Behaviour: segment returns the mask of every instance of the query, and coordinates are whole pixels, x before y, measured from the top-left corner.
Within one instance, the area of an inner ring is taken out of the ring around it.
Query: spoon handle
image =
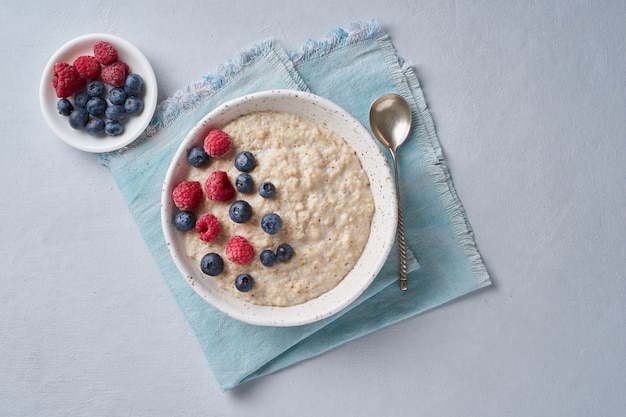
[[[404,228],[402,216],[402,211],[400,205],[400,201],[398,201],[398,235],[399,241],[400,263],[400,289],[405,292],[408,288],[407,281],[407,272],[406,249],[406,245],[404,232]]]
[[[408,289],[407,278],[406,244],[405,237],[401,203],[399,183],[398,164],[397,158],[395,152],[391,152],[393,161],[395,178],[395,184],[398,212],[398,219],[397,230],[399,246],[400,266],[400,289],[405,292]]]

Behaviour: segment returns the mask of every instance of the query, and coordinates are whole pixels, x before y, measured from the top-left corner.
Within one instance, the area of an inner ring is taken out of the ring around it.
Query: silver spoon
[[[399,183],[397,156],[397,149],[407,139],[411,126],[411,121],[412,117],[410,108],[407,102],[401,96],[394,94],[386,94],[375,100],[370,107],[369,118],[370,125],[375,136],[384,146],[388,148],[391,154],[393,162],[395,178],[395,186],[398,210],[398,225],[397,230],[399,243],[400,259],[400,287],[404,292],[408,287],[406,274],[407,270],[406,251],[406,247],[402,214]]]

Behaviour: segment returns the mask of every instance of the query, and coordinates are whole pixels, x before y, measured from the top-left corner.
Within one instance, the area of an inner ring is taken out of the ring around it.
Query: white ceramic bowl
[[[112,151],[124,147],[136,139],[147,127],[154,113],[157,104],[158,92],[156,78],[152,68],[149,62],[139,49],[124,39],[109,34],[96,33],[80,36],[66,43],[49,59],[43,72],[40,84],[40,106],[45,120],[56,135],[67,144],[83,151],[99,153]],[[74,130],[69,124],[68,117],[60,115],[57,110],[56,105],[59,99],[52,84],[54,64],[58,62],[65,62],[71,65],[75,59],[82,55],[93,55],[93,45],[100,40],[107,41],[115,47],[118,53],[118,59],[128,64],[132,73],[140,74],[144,82],[143,92],[144,108],[140,114],[128,117],[124,122],[124,130],[122,134],[114,137],[106,136],[91,137],[85,130]]]
[[[227,315],[250,324],[270,326],[293,326],[307,324],[333,315],[352,303],[370,284],[378,273],[386,260],[395,238],[397,217],[397,206],[392,174],[387,161],[376,142],[359,121],[337,105],[321,97],[305,92],[290,90],[275,90],[252,94],[225,103],[209,113],[191,130],[178,149],[167,172],[163,187],[161,212],[164,235],[173,260],[190,285],[202,298]],[[186,157],[189,149],[195,146],[201,146],[208,131],[221,127],[241,115],[268,110],[292,113],[315,123],[325,125],[346,141],[356,151],[369,178],[375,204],[375,211],[372,222],[370,237],[360,258],[351,272],[333,289],[319,297],[299,305],[284,307],[259,306],[239,300],[221,288],[208,276],[202,273],[198,263],[187,256],[184,246],[184,236],[173,226],[173,217],[178,210],[171,200],[172,190],[184,177],[189,168]]]

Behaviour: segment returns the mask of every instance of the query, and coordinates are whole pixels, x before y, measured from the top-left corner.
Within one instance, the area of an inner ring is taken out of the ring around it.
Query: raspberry
[[[231,148],[232,142],[228,134],[220,130],[213,130],[205,137],[204,144],[204,148],[207,153],[211,156],[216,158],[221,157],[227,154]]]
[[[109,43],[105,41],[97,41],[94,45],[94,54],[99,63],[103,65],[108,65],[113,63],[117,61],[118,57],[117,50]]]
[[[74,60],[73,65],[77,70],[81,77],[87,80],[93,80],[98,78],[100,74],[101,68],[100,64],[97,59],[93,56],[80,56]]]
[[[172,198],[176,206],[181,210],[186,211],[190,211],[196,208],[200,204],[203,194],[201,184],[196,181],[183,181],[175,187],[172,193]]]
[[[116,87],[123,87],[127,76],[130,74],[130,70],[127,64],[121,61],[117,61],[102,68],[101,73],[101,78],[104,83]]]
[[[81,90],[86,84],[86,80],[82,78],[75,67],[64,62],[55,63],[53,70],[53,85],[56,91],[57,97],[62,98],[66,98]]]
[[[222,171],[216,171],[211,173],[205,182],[205,191],[208,198],[215,201],[225,202],[231,199],[235,194],[235,190],[229,180],[226,172]]]
[[[225,250],[227,258],[234,263],[242,265],[246,264],[250,262],[254,256],[254,249],[245,237],[237,235],[234,235],[229,241],[226,246]]]
[[[201,216],[196,222],[195,227],[200,239],[205,242],[209,242],[215,239],[219,235],[220,229],[220,224],[218,219],[212,213],[208,213]]]

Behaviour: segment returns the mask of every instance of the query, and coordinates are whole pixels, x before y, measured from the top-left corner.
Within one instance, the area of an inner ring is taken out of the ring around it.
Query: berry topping
[[[205,242],[209,242],[215,239],[219,235],[220,229],[220,224],[218,219],[212,213],[208,213],[201,216],[197,219],[195,227],[200,239]]]
[[[209,155],[205,152],[203,148],[199,147],[193,147],[188,153],[187,158],[189,162],[192,166],[197,168],[201,167],[205,165],[209,162]]]
[[[238,191],[242,193],[248,193],[252,191],[254,186],[252,178],[249,174],[245,173],[243,173],[238,175],[236,179],[235,186],[237,190]]]
[[[89,113],[85,108],[77,107],[70,113],[69,118],[69,123],[72,128],[78,130],[83,129],[86,125],[89,119]]]
[[[254,279],[248,274],[241,274],[239,275],[238,275],[235,281],[235,287],[241,292],[247,292],[251,290],[253,288],[254,284]]]
[[[107,105],[106,101],[100,97],[91,97],[87,102],[85,108],[91,115],[96,116],[100,116],[104,115]]]
[[[242,172],[249,172],[254,168],[256,164],[256,160],[253,154],[248,151],[242,151],[235,156],[234,163],[235,168]]]
[[[101,66],[97,59],[93,56],[80,56],[74,60],[73,65],[77,70],[81,77],[87,80],[93,80],[99,77],[101,69]]]
[[[78,107],[85,108],[87,103],[91,97],[85,92],[83,91],[79,91],[74,97],[74,103],[76,107]]]
[[[123,125],[118,121],[117,121],[110,120],[105,123],[105,134],[109,136],[116,136],[120,135],[123,131]]]
[[[143,81],[142,77],[138,74],[129,74],[126,79],[124,85],[124,89],[128,96],[136,96],[140,94],[142,90],[143,85]]]
[[[128,97],[125,102],[124,105],[124,109],[127,114],[135,114],[139,113],[143,110],[144,104],[143,100],[138,97],[134,96],[132,97]]]
[[[111,103],[111,104],[118,105],[122,105],[124,104],[127,97],[127,95],[123,88],[119,87],[115,87],[110,90],[108,94],[108,98]]]
[[[195,209],[200,204],[202,197],[202,188],[200,183],[196,181],[183,181],[175,187],[172,193],[172,198],[175,204],[180,210],[189,211]]]
[[[204,255],[202,259],[200,264],[202,272],[208,275],[213,276],[217,276],[222,272],[224,268],[224,264],[221,256],[215,253],[209,253]]]
[[[94,117],[89,120],[86,125],[86,130],[88,134],[92,136],[96,136],[103,132],[105,127],[105,122],[101,119],[97,117]]]
[[[249,203],[243,200],[237,200],[230,206],[229,213],[231,220],[237,223],[245,223],[251,218],[252,214],[252,209]]]
[[[192,212],[188,211],[180,211],[175,215],[174,220],[174,225],[177,230],[185,232],[191,230],[195,227],[196,221],[196,217]]]
[[[57,110],[60,114],[65,116],[69,116],[74,107],[69,100],[65,98],[62,98],[58,100],[57,105]]]
[[[264,198],[272,198],[275,194],[275,187],[271,182],[267,181],[264,181],[259,187],[259,195]]]
[[[80,75],[75,67],[63,62],[55,63],[53,70],[53,85],[55,89],[57,97],[62,98],[66,98],[74,94],[85,87],[86,81]]]
[[[276,260],[277,259],[275,254],[269,249],[265,249],[267,250],[262,251],[260,255],[260,261],[264,266],[269,267],[273,266],[275,264]]]
[[[102,68],[101,73],[101,78],[104,83],[116,87],[123,87],[125,82],[126,78],[130,72],[130,70],[127,64],[121,61],[117,61]]]
[[[97,41],[94,45],[94,55],[98,62],[103,65],[108,65],[113,63],[118,60],[118,55],[117,51],[114,46],[109,43],[105,41]]]
[[[204,141],[204,149],[210,156],[218,158],[224,156],[231,150],[232,142],[228,134],[220,130],[216,130],[209,132]]]
[[[262,229],[267,233],[273,235],[279,232],[282,226],[282,219],[278,214],[274,213],[265,214],[262,218],[261,223]]]
[[[205,182],[205,190],[207,197],[211,200],[225,202],[234,197],[235,190],[229,180],[226,172],[222,171],[216,171],[211,173]]]
[[[86,87],[86,91],[89,96],[92,97],[101,97],[104,91],[104,84],[102,81],[98,80],[93,80],[89,82],[88,82]]]
[[[280,245],[279,245],[276,251],[276,256],[278,260],[282,262],[286,262],[290,260],[294,255],[294,251],[292,247],[288,244],[284,243]]]
[[[242,265],[246,264],[250,262],[254,256],[254,250],[252,246],[244,236],[234,235],[229,241],[226,246],[225,252],[227,257],[231,262]]]
[[[110,120],[117,121],[121,121],[125,119],[127,115],[126,111],[122,105],[111,105],[106,108],[105,113],[106,118]]]

